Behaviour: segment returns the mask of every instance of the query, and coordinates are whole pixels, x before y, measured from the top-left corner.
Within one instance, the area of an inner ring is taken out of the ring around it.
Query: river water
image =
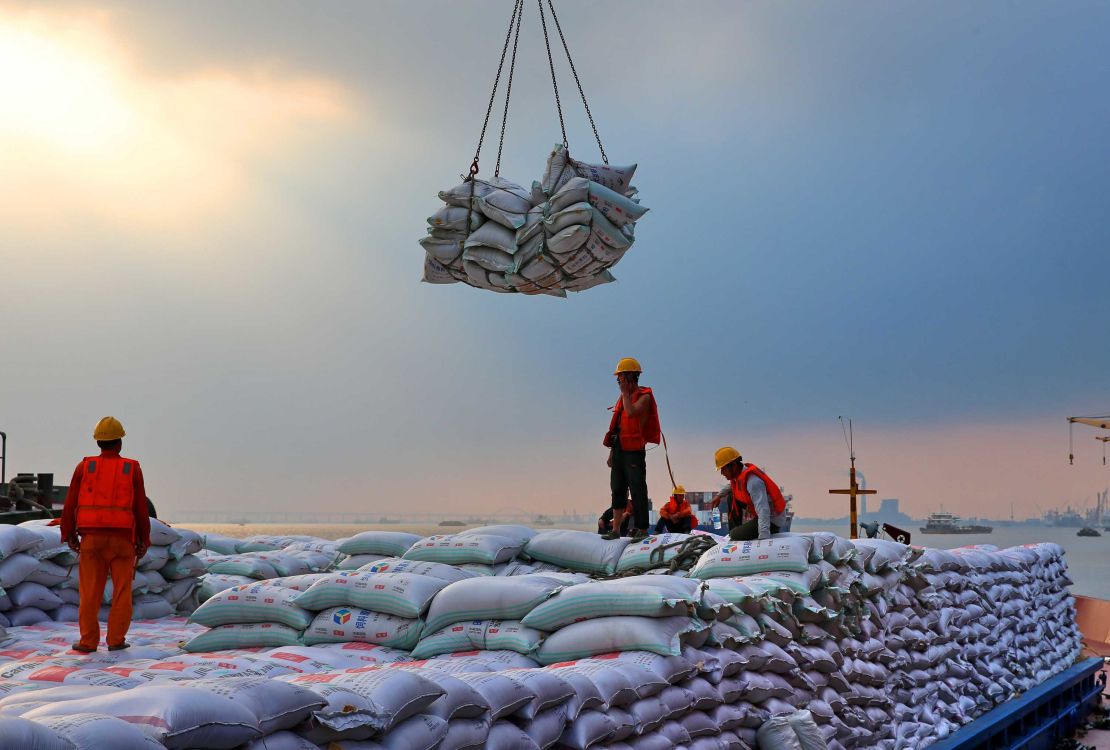
[[[1065,528],[1017,525],[997,528],[991,534],[961,535],[923,535],[912,529],[914,543],[929,547],[949,548],[977,544],[989,544],[1004,547],[1043,542],[1056,542],[1064,548],[1070,576],[1074,580],[1073,593],[1110,600],[1110,531],[1097,538],[1076,537],[1076,528]],[[425,535],[455,533],[465,528],[415,524],[360,525],[346,524],[249,524],[243,525],[221,524],[190,524],[189,527],[201,532],[210,531],[240,538],[256,534],[302,534],[334,539],[371,529],[403,531]],[[799,525],[791,530],[796,531],[828,530],[843,536],[848,536],[848,527]],[[571,527],[590,531],[589,527]]]

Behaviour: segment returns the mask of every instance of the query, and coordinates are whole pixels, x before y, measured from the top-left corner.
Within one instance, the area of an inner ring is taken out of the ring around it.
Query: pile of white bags
[[[60,527],[47,525],[47,520],[35,520],[16,526],[0,524],[0,625],[33,625],[49,621],[76,622],[79,601],[78,582],[78,555],[61,540]],[[201,551],[201,538],[193,531],[173,528],[155,519],[151,519],[151,546],[138,563],[132,583],[133,619],[153,619],[189,612],[196,606],[193,595],[205,570],[205,563],[193,553]],[[112,583],[108,580],[99,619],[106,620],[112,593]]]
[[[543,178],[528,189],[499,177],[488,180],[476,176],[438,195],[447,204],[429,219],[428,236],[419,242],[426,252],[424,281],[431,283],[464,283],[489,291],[566,296],[566,290],[580,291],[615,280],[609,269],[618,262],[633,244],[635,222],[648,210],[640,205],[631,181],[637,166],[620,167],[588,164],[572,159],[565,146],[557,145],[550,154]]]
[[[77,628],[61,622],[0,632],[0,732],[36,739],[42,747],[90,747],[114,729],[123,748],[206,742],[205,747],[310,748],[651,748],[919,748],[942,738],[1017,692],[1023,692],[1071,665],[1080,647],[1062,548],[1050,544],[999,550],[987,546],[932,551],[874,539],[851,542],[831,534],[779,535],[764,544],[723,542],[704,554],[689,578],[664,567],[639,575],[597,581],[571,567],[605,578],[619,567],[642,570],[651,550],[671,541],[656,537],[634,547],[576,533],[498,526],[455,535],[461,549],[490,554],[503,544],[522,549],[522,559],[452,564],[384,556],[355,571],[296,574],[263,582],[210,573],[205,584],[233,583],[210,597],[188,623],[173,619],[132,624],[129,651],[80,655],[67,650]],[[245,555],[332,550],[323,540],[255,537]],[[193,693],[172,692],[184,702],[175,707],[151,687],[203,690],[202,712],[192,711]],[[397,553],[400,546],[360,547],[347,547],[354,554]],[[13,536],[0,544],[9,560],[23,554]],[[143,711],[124,715],[117,706],[136,699]],[[268,688],[276,683],[303,689],[294,695]],[[357,544],[389,544],[391,538],[368,536]],[[247,713],[227,710],[226,696]]]

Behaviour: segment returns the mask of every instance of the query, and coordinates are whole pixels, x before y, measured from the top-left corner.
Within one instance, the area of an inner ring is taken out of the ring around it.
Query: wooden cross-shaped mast
[[[850,453],[850,481],[848,489],[830,489],[829,494],[850,495],[850,539],[858,539],[858,515],[857,496],[862,495],[878,494],[876,490],[870,489],[860,489],[856,476],[854,445],[853,441],[849,443]]]

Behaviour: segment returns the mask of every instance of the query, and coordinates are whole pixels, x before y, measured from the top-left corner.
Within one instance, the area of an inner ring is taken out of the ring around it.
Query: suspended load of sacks
[[[489,291],[566,296],[566,290],[580,291],[615,280],[610,270],[633,245],[635,222],[649,210],[640,204],[631,181],[637,165],[622,167],[578,162],[571,158],[565,146],[557,145],[549,156],[544,176],[528,189],[499,177],[488,180],[475,176],[438,195],[446,205],[428,219],[428,236],[419,242],[426,251],[424,281],[431,283],[465,283]]]
[[[502,293],[542,294],[565,297],[567,291],[581,291],[615,280],[610,270],[633,245],[635,224],[647,210],[639,202],[631,182],[637,166],[611,167],[552,2],[538,3],[562,139],[550,153],[543,176],[528,187],[500,177],[500,169],[521,25],[525,9],[523,0],[515,1],[473,162],[462,184],[438,194],[445,206],[428,219],[428,236],[419,242],[426,252],[423,281],[438,284],[464,283],[477,288]],[[571,158],[546,17],[549,10],[601,155],[599,165]],[[479,176],[479,158],[504,70],[507,74],[498,155],[492,178]],[[512,56],[505,65],[512,39]]]

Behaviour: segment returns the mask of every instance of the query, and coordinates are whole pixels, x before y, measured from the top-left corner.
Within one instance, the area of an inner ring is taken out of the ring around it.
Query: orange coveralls
[[[79,576],[80,605],[79,610],[80,645],[94,651],[100,643],[99,612],[108,575],[113,581],[113,596],[107,626],[106,642],[111,647],[124,642],[132,618],[132,585],[138,550],[146,550],[150,543],[150,527],[144,481],[138,462],[121,457],[118,450],[103,450],[99,457],[86,458],[77,466],[70,485],[61,520],[62,539],[68,542],[80,539]]]

